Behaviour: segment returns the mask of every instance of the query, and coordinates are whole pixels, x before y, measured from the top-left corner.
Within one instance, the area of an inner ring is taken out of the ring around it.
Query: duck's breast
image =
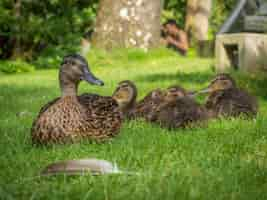
[[[39,143],[46,143],[65,142],[68,140],[73,140],[79,135],[75,134],[78,133],[81,126],[83,122],[82,118],[85,116],[81,108],[77,102],[71,98],[60,98],[49,103],[42,108],[37,118],[34,122],[32,128],[32,138],[34,142]]]

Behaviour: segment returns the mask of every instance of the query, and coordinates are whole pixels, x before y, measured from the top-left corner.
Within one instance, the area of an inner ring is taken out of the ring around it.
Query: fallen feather
[[[93,159],[89,159],[71,160],[53,163],[49,165],[41,172],[41,176],[46,176],[62,174],[71,175],[83,175],[88,173],[94,175],[115,174],[117,174],[138,175],[139,173],[134,172],[120,171],[118,168],[116,163],[114,164],[110,162],[105,160],[101,160],[92,158]]]

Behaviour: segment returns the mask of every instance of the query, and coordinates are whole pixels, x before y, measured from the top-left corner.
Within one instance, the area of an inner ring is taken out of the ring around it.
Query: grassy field
[[[184,130],[168,131],[141,121],[134,121],[125,123],[119,136],[109,142],[102,144],[94,144],[86,142],[79,144],[53,146],[48,148],[42,147],[33,147],[30,138],[30,130],[32,121],[43,104],[59,95],[57,75],[57,70],[42,70],[31,73],[14,75],[0,75],[0,199],[91,199],[95,200],[128,199],[138,200],[143,199],[228,199],[267,199],[267,79],[261,76],[245,75],[233,73],[239,84],[258,97],[260,104],[260,112],[256,120],[248,121],[239,119],[231,120],[218,120],[210,122],[207,127]],[[160,50],[146,54],[136,51],[130,51],[125,53],[115,52],[111,54],[101,52],[89,54],[89,60],[93,71],[97,76],[105,81],[105,87],[95,87],[82,82],[79,92],[94,92],[104,95],[111,95],[118,82],[127,79],[134,80],[139,90],[139,99],[152,89],[157,87],[164,88],[172,84],[179,84],[189,89],[198,89],[206,86],[215,73],[213,69],[213,61],[209,59],[189,58],[182,58],[171,52]],[[121,169],[142,172],[141,176],[131,176],[123,175],[70,177],[62,176],[30,179],[39,173],[42,168],[51,162],[62,160],[90,157],[115,161]]]

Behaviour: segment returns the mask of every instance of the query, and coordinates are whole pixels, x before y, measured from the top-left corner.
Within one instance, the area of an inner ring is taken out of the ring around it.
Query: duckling
[[[223,73],[217,75],[211,82],[207,88],[202,90],[198,92],[199,94],[204,93],[209,93],[207,100],[205,105],[207,109],[213,112],[215,117],[223,116],[224,117],[236,117],[240,116],[249,117],[256,117],[258,110],[258,106],[257,99],[246,91],[237,87],[235,80],[228,74]]]
[[[157,88],[148,93],[144,98],[137,103],[136,104],[132,112],[132,117],[135,118],[142,118],[146,120],[146,121],[150,121],[149,116],[152,111],[155,110],[162,101],[165,95],[165,91],[161,90],[162,89]]]
[[[136,102],[137,94],[137,89],[135,85],[132,81],[126,80],[121,82],[120,82],[118,86],[114,92],[112,96],[117,102],[123,114],[125,119],[131,119],[142,118],[147,119],[149,113],[154,109],[155,109],[161,100],[163,96],[163,91],[159,89],[156,89],[152,91],[141,100],[138,102]]]
[[[122,123],[122,119],[117,102],[110,97],[101,96],[94,94],[84,94],[80,96],[77,96],[77,91],[79,83],[83,80],[87,81],[89,83],[100,86],[104,85],[104,83],[93,75],[90,71],[87,61],[82,56],[75,54],[71,55],[65,56],[61,65],[59,73],[59,80],[61,91],[61,97],[55,99],[42,107],[37,117],[34,121],[32,126],[31,133],[33,143],[41,144],[60,143],[73,142],[78,141],[84,138],[100,141],[104,139],[112,137],[118,134]]]
[[[163,100],[159,105],[158,108],[152,111],[149,116],[149,121],[159,123],[161,127],[171,129],[180,128],[184,128],[195,125],[200,122],[208,119],[208,114],[205,108],[203,107],[194,100],[192,96],[194,94],[188,92],[183,88],[179,86],[172,86],[167,89],[166,94]]]
[[[134,108],[136,103],[137,94],[137,90],[136,86],[132,81],[128,80],[124,80],[119,83],[117,87],[113,93],[112,98],[117,102],[122,113],[124,119],[129,119],[132,117]]]

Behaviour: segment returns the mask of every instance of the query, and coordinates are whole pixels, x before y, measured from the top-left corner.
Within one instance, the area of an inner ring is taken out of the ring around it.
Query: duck
[[[136,119],[137,118],[141,118],[145,120],[146,121],[150,121],[149,117],[151,112],[157,108],[162,101],[165,95],[165,91],[159,88],[156,88],[149,92],[143,99],[136,103],[132,113],[132,117]]]
[[[152,111],[149,115],[149,121],[159,124],[162,128],[166,128],[170,130],[179,128],[183,128],[194,127],[209,119],[209,114],[205,108],[194,100],[194,92],[188,92],[183,88],[179,86],[175,85],[167,88],[165,97],[160,103],[156,109]]]
[[[59,70],[59,83],[61,92],[61,96],[49,102],[42,107],[32,125],[31,132],[32,142],[35,144],[51,144],[75,142],[87,139],[95,141],[102,141],[114,137],[119,133],[122,122],[122,116],[117,103],[112,97],[87,93],[77,96],[78,85],[82,81],[99,86],[103,86],[104,82],[96,77],[90,70],[88,63],[85,58],[78,54],[71,54],[64,57]]]
[[[197,92],[199,94],[208,94],[208,96],[205,105],[206,109],[212,112],[215,118],[220,117],[236,117],[253,118],[257,116],[258,110],[258,106],[257,97],[253,96],[243,89],[238,87],[235,80],[229,74],[225,73],[221,73],[216,75],[216,76],[210,83],[207,88],[202,89]]]
[[[150,112],[157,107],[157,106],[163,97],[165,92],[160,89],[155,89],[151,91],[141,100],[137,102],[137,98],[138,92],[136,85],[132,81],[128,80],[124,80],[119,83],[112,96],[117,102],[125,119],[131,120],[134,119],[142,118],[146,120],[147,119]]]
[[[129,80],[126,80],[119,82],[118,85],[114,91],[112,95],[112,97],[117,103],[119,107],[124,119],[129,119],[133,117],[134,108],[136,104],[137,92],[137,88],[134,82],[133,82]]]

